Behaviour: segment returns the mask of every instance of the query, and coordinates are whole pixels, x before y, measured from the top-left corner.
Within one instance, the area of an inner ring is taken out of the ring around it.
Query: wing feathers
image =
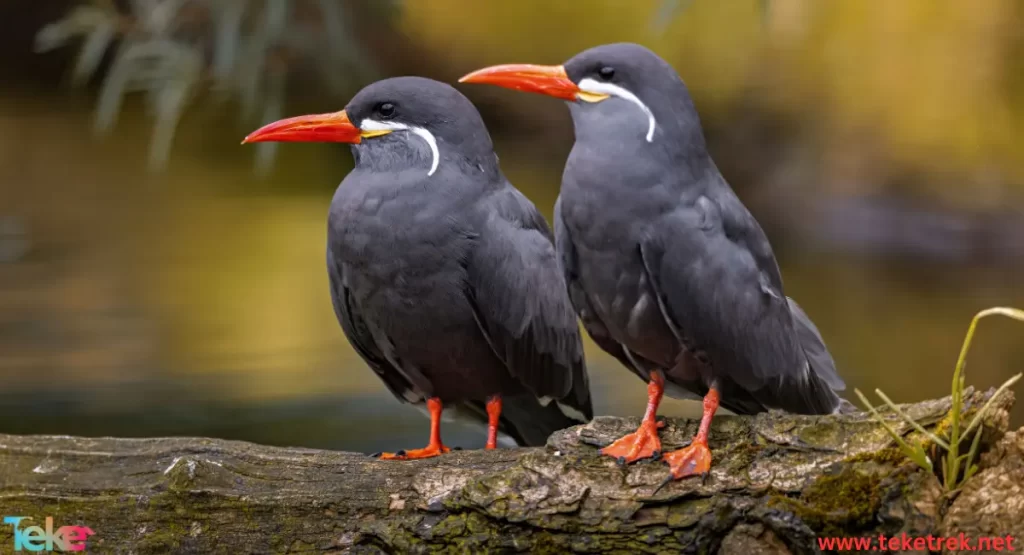
[[[727,236],[714,212],[707,212],[709,204],[705,202],[675,214],[659,226],[659,235],[641,245],[641,253],[655,288],[663,299],[668,324],[696,349],[705,353],[711,364],[706,381],[735,384],[738,393],[767,408],[777,408],[798,413],[830,413],[839,402],[829,385],[841,384],[824,344],[803,311],[777,293],[771,285],[776,280],[767,275],[752,252],[734,240],[738,233]]]
[[[491,211],[487,220],[488,233],[481,233],[467,263],[467,295],[473,306],[479,326],[497,355],[506,365],[510,373],[537,397],[550,397],[590,417],[592,412],[582,346],[576,316],[569,301],[546,225],[525,198],[515,195],[513,207],[506,205]]]

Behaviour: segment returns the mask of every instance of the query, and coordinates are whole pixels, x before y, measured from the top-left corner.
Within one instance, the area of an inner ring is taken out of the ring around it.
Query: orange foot
[[[616,458],[620,463],[627,464],[642,459],[654,457],[661,449],[661,444],[658,435],[658,430],[666,425],[663,421],[644,420],[636,432],[626,435],[600,450],[601,454]]]
[[[381,453],[378,458],[382,460],[401,460],[422,459],[434,457],[449,452],[450,448],[441,444],[436,445],[429,445],[425,448],[408,450],[401,450],[395,453]]]
[[[694,441],[690,446],[668,453],[663,456],[664,461],[669,465],[672,478],[677,480],[685,477],[709,473],[711,462],[711,453],[706,443]]]

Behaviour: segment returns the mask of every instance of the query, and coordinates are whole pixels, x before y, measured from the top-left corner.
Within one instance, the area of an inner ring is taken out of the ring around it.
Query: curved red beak
[[[361,130],[350,121],[344,110],[338,112],[323,114],[308,115],[289,118],[277,121],[264,126],[245,137],[241,144],[259,142],[337,142],[357,144],[361,142]]]
[[[508,64],[488,67],[472,72],[460,78],[458,82],[467,83],[489,84],[516,90],[543,94],[554,97],[572,101],[576,100],[580,92],[579,86],[569,78],[563,66],[550,66],[527,64]]]

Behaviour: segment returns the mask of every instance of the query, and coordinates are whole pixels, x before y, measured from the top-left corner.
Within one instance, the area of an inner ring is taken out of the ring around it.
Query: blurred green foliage
[[[47,52],[77,40],[80,50],[70,74],[72,84],[82,86],[97,74],[108,50],[115,50],[113,62],[103,78],[95,115],[94,130],[99,136],[109,133],[116,123],[126,95],[137,92],[144,94],[154,121],[149,153],[149,168],[159,170],[166,168],[177,126],[190,102],[204,92],[212,92],[215,98],[235,97],[239,102],[243,121],[269,122],[282,117],[287,78],[292,68],[311,61],[317,71],[317,85],[327,85],[327,92],[339,93],[346,81],[370,79],[374,72],[368,55],[353,37],[350,3],[333,0],[129,0],[130,12],[124,13],[114,0],[89,0],[72,8],[62,19],[44,26],[36,36],[36,52]],[[687,7],[690,1],[660,0],[661,8],[649,24],[660,30]],[[261,174],[269,170],[278,146],[273,142],[257,145],[256,169]],[[397,8],[399,0],[379,0],[374,7],[377,14]]]
[[[36,52],[45,52],[78,40],[79,54],[70,75],[73,84],[82,85],[95,75],[109,49],[114,51],[112,63],[103,78],[93,125],[97,134],[108,134],[117,121],[126,94],[143,93],[154,121],[149,151],[150,169],[163,169],[167,163],[176,128],[188,104],[199,95],[209,92],[217,99],[237,98],[243,119],[265,122],[280,118],[285,100],[286,82],[297,62],[311,62],[320,84],[335,92],[341,89],[347,77],[365,77],[372,72],[368,58],[350,34],[351,23],[343,3],[332,0],[131,0],[127,14],[112,0],[92,0],[72,8],[65,17],[42,28],[36,36]],[[258,146],[256,166],[261,173],[270,168],[277,147],[272,142]]]
[[[71,75],[80,84],[96,72],[107,49],[115,49],[114,60],[104,78],[95,118],[96,132],[107,133],[115,123],[124,95],[137,91],[144,93],[155,119],[149,160],[153,169],[165,166],[178,119],[189,102],[203,92],[237,99],[246,123],[261,123],[282,116],[287,81],[310,65],[316,80],[303,86],[338,93],[344,84],[373,78],[373,59],[411,59],[423,73],[457,76],[485,64],[513,61],[560,61],[585,48],[606,42],[635,41],[651,47],[678,68],[691,87],[705,120],[729,120],[749,107],[795,125],[816,150],[810,155],[834,188],[853,183],[862,194],[913,174],[900,188],[963,206],[988,208],[1002,204],[1006,191],[1024,182],[1024,5],[1016,0],[970,3],[957,0],[908,0],[893,2],[778,0],[702,1],[692,0],[597,0],[586,2],[440,0],[372,3],[328,0],[130,0],[130,12],[119,11],[112,0],[89,0],[38,33],[37,50],[44,51],[76,39],[81,50]],[[397,34],[379,41],[355,32],[353,5],[364,18],[395,17]],[[257,169],[267,170],[275,152],[273,143],[259,145]],[[378,49],[386,42],[397,50]]]
[[[95,110],[56,90],[18,89],[12,76],[0,108],[0,261],[0,372],[6,419],[21,433],[189,434],[372,450],[384,447],[351,430],[384,426],[392,443],[402,443],[398,426],[419,434],[423,422],[402,411],[382,423],[382,411],[402,410],[346,343],[328,299],[323,261],[325,209],[351,158],[336,146],[284,148],[272,180],[257,187],[238,159],[252,150],[235,146],[243,130],[221,125],[226,108],[237,109],[246,129],[294,110],[301,93],[332,110],[367,80],[404,72],[451,80],[485,64],[519,61],[556,63],[591,45],[624,40],[645,43],[674,64],[691,88],[722,169],[763,224],[776,218],[772,239],[790,292],[812,313],[851,388],[883,389],[899,401],[949,394],[934,372],[949,365],[963,337],[963,322],[981,306],[1022,304],[1018,230],[991,215],[1015,207],[1012,186],[1024,183],[1024,2],[941,0],[732,0],[622,0],[482,2],[478,0],[63,0],[77,6],[38,34],[38,50],[66,48],[39,65],[77,54],[68,68],[72,83],[98,85]],[[487,87],[461,87],[483,111],[509,179],[550,216],[571,137],[568,113],[556,101]],[[972,348],[972,381],[1000,384],[1020,369],[1024,348],[1012,323],[993,322]],[[642,383],[587,341],[595,400],[604,414],[632,414],[647,401]],[[884,218],[836,218],[851,211],[816,210],[831,198],[922,192]],[[830,248],[837,230],[862,229],[876,239],[861,251],[818,251],[787,248],[801,232]],[[931,212],[925,201],[952,197],[957,211],[981,207],[974,221]],[[665,414],[698,416],[700,405],[668,402]],[[265,172],[273,159],[274,144],[261,144],[256,167]],[[150,168],[167,170],[148,176],[141,156],[151,125]],[[20,6],[48,7],[40,21],[53,17],[53,0],[19,1]],[[114,131],[104,142],[81,140],[91,121],[99,134]],[[969,264],[975,248],[1005,266]],[[40,28],[11,16],[8,30]],[[133,97],[147,101],[152,119],[137,109]],[[13,56],[45,60],[22,46]]]

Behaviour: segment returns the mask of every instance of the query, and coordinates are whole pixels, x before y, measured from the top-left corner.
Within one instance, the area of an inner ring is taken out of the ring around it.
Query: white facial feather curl
[[[435,136],[427,129],[398,122],[382,121],[370,119],[363,119],[359,126],[362,131],[408,131],[423,139],[430,148],[432,156],[432,163],[427,175],[430,176],[434,174],[438,167],[439,163],[439,150]]]
[[[656,120],[652,112],[638,97],[628,90],[619,86],[610,83],[600,82],[590,78],[583,78],[578,85],[581,91],[598,95],[608,95],[618,97],[628,101],[634,104],[640,108],[648,118],[649,125],[645,140],[649,143],[653,141],[653,137],[656,126]]]

